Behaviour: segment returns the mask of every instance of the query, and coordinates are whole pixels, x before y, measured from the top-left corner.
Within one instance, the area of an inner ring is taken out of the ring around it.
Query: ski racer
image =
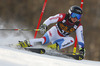
[[[77,37],[78,41],[79,49],[80,54],[84,55],[85,53],[84,43],[83,32],[83,27],[79,20],[80,20],[80,19],[82,15],[82,9],[78,6],[75,5],[75,6],[70,7],[70,8],[67,14],[63,13],[58,14],[54,16],[52,16],[45,20],[44,22],[40,27],[40,29],[39,27],[41,33],[43,33],[47,30],[47,26],[48,26],[53,23],[56,23],[56,25],[55,25],[44,34],[43,37],[34,39],[31,39],[23,41],[18,41],[20,42],[16,45],[18,45],[24,48],[27,47],[29,47],[33,45],[33,47],[35,42],[39,42],[43,45],[48,44],[50,42],[53,44],[47,46],[53,49],[59,50],[70,46],[74,44],[74,38],[69,36],[72,32],[76,32]]]

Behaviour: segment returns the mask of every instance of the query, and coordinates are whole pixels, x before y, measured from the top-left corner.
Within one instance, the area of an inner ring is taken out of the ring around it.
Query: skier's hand
[[[40,29],[40,33],[43,34],[46,32],[47,28],[46,24],[42,24],[39,29]]]
[[[86,52],[85,54],[86,50],[84,48],[80,48],[79,51],[80,54],[84,56],[85,56]]]

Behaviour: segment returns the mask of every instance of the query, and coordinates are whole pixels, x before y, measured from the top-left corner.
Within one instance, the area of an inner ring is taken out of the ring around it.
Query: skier
[[[61,13],[54,16],[52,16],[45,20],[43,24],[39,27],[41,28],[39,28],[41,33],[43,33],[47,30],[47,26],[48,26],[53,23],[56,23],[56,25],[55,25],[50,29],[46,32],[42,38],[31,39],[23,41],[18,41],[20,42],[16,45],[18,45],[24,48],[27,47],[29,47],[33,45],[33,47],[35,42],[39,42],[43,45],[48,44],[50,42],[53,44],[47,46],[53,49],[59,50],[70,46],[75,43],[74,42],[74,41],[73,37],[68,36],[71,34],[69,33],[76,32],[77,37],[78,41],[79,49],[80,54],[84,55],[85,53],[84,43],[83,32],[83,27],[79,20],[80,20],[80,19],[82,15],[82,9],[78,6],[73,6],[71,7],[70,8],[68,12],[68,14]]]

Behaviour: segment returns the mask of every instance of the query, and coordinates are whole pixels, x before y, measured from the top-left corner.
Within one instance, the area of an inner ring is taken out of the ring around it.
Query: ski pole
[[[40,29],[0,29],[1,30],[7,30],[18,31],[40,31]]]
[[[40,31],[40,29],[33,29],[36,31]]]
[[[47,1],[48,0],[45,0],[42,10],[38,23],[37,28],[35,29],[39,29],[39,26],[43,15],[45,8]],[[37,32],[36,30],[35,33],[34,38],[36,38]]]
[[[73,47],[73,52],[76,53],[76,49],[77,43],[77,35],[76,35],[74,48]],[[81,0],[81,6],[79,7],[83,8],[83,4],[84,0]],[[80,19],[80,21],[81,21],[81,20]],[[74,55],[74,54],[73,53],[73,55]]]

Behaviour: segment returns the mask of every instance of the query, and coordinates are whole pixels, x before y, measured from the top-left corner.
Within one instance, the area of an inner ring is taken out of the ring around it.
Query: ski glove
[[[42,24],[39,29],[40,29],[40,33],[43,34],[46,32],[47,28],[46,24]]]
[[[85,56],[85,54],[86,50],[84,48],[80,48],[79,51],[80,54],[84,56]]]

